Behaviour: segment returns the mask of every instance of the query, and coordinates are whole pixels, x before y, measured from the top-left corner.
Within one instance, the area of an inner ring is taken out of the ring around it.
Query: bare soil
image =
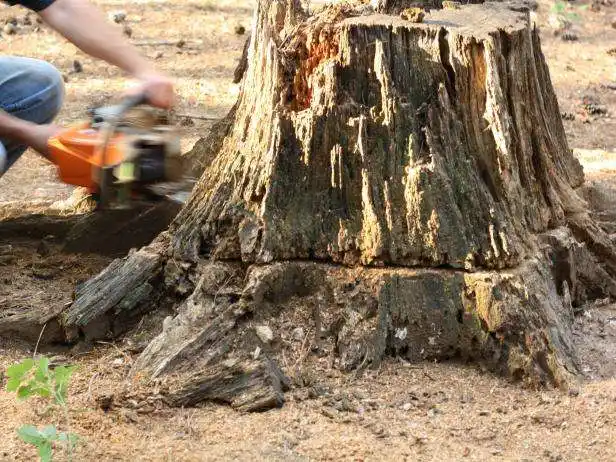
[[[300,385],[293,388],[283,409],[260,414],[240,414],[223,405],[209,404],[196,409],[169,409],[157,402],[146,406],[137,401],[107,410],[100,408],[100,396],[132,388],[122,381],[138,353],[140,339],[151,334],[159,319],[146,318],[126,340],[113,344],[98,343],[89,349],[59,346],[43,351],[79,366],[71,390],[72,430],[83,437],[74,460],[196,461],[207,460],[546,460],[616,460],[614,415],[616,411],[616,306],[606,302],[584,307],[576,318],[575,333],[586,379],[572,392],[527,389],[466,364],[405,363],[391,358],[380,370],[348,375],[329,369],[319,357],[308,354],[302,362],[291,362],[286,372]],[[208,130],[214,119],[223,116],[235,100],[238,87],[230,82],[246,37],[235,32],[237,24],[249,29],[254,1],[170,0],[153,2],[104,0],[96,2],[106,11],[125,10],[133,41],[164,70],[177,78],[180,101],[177,109],[186,149]],[[572,25],[580,40],[569,42],[554,34],[548,23],[553,2],[540,0],[536,16],[570,143],[584,163],[589,181],[599,181],[616,196],[616,132],[613,119],[616,108],[616,58],[607,52],[616,44],[616,7],[611,0],[575,1],[567,5],[577,15]],[[76,284],[101,270],[110,259],[100,255],[70,255],[59,253],[51,236],[41,246],[41,239],[0,235],[0,316],[37,307],[58,311],[69,301]],[[0,37],[0,52],[48,59],[66,75],[67,102],[59,121],[66,124],[84,117],[86,108],[109,100],[126,86],[121,72],[83,55],[52,32],[26,25],[14,35]],[[55,180],[54,168],[30,152],[0,182],[0,220],[40,211],[63,215],[73,210],[67,204],[73,190]],[[41,425],[57,420],[58,415],[40,413],[36,401],[23,403],[0,390],[0,460],[34,460],[35,452],[17,439],[15,429],[26,422]],[[34,345],[0,335],[0,369],[33,354]],[[10,17],[24,18],[24,10],[0,7],[0,24]],[[73,73],[75,59],[82,64],[83,72]],[[315,368],[322,373],[310,375],[307,371]]]

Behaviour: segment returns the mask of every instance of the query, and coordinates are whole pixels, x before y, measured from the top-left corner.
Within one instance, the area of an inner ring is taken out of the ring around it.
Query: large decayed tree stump
[[[230,402],[236,408],[252,410],[280,405],[296,365],[311,356],[327,357],[329,366],[349,370],[375,365],[387,354],[399,354],[411,360],[457,358],[481,361],[494,370],[526,380],[565,386],[575,378],[578,366],[571,339],[572,306],[593,298],[616,295],[616,253],[605,233],[584,213],[585,205],[574,189],[583,183],[583,172],[567,145],[557,103],[536,30],[530,24],[528,12],[505,4],[467,5],[458,9],[432,10],[423,23],[407,22],[397,15],[374,12],[368,4],[338,3],[308,17],[297,0],[260,0],[255,16],[242,90],[220,149],[172,226],[151,245],[119,261],[78,290],[74,304],[63,314],[63,325],[72,338],[120,335],[143,313],[162,304],[175,310],[133,367],[133,375],[146,381],[166,378],[168,401],[185,406],[207,399]]]

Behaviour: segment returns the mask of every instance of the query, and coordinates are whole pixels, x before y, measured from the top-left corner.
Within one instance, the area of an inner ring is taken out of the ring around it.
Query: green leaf
[[[68,383],[73,373],[76,368],[75,366],[57,366],[54,371],[54,378],[57,383]]]
[[[26,384],[21,386],[18,392],[18,399],[24,399],[36,395],[41,395],[41,388],[35,380],[31,380]]]
[[[49,359],[43,356],[38,362],[37,369],[35,375],[35,379],[40,382],[44,382],[48,381],[49,377]]]
[[[21,362],[8,367],[6,373],[8,378],[7,387],[7,391],[13,392],[17,391],[22,380],[26,374],[34,367],[34,362],[31,358],[27,358]]]
[[[16,392],[18,389],[21,383],[21,378],[15,377],[11,378],[10,377],[7,381],[6,390],[9,392]]]
[[[45,427],[44,426],[43,430],[39,431],[40,435],[44,437],[48,440],[50,441],[54,441],[59,438],[58,437],[57,430],[55,426],[53,425],[49,425]]]
[[[41,434],[37,428],[32,425],[24,425],[17,430],[17,432],[19,437],[26,443],[36,445],[37,447],[45,441],[45,438]]]
[[[17,432],[20,438],[25,442],[33,445],[37,447],[39,456],[41,462],[51,462],[52,458],[52,443],[60,438],[54,425],[49,425],[40,430],[31,425],[23,425]]]
[[[62,404],[66,402],[68,393],[68,387],[70,379],[75,369],[75,366],[57,366],[54,371],[54,377],[55,385],[54,390],[56,397],[56,401]]]
[[[18,390],[17,391],[17,395],[18,399],[22,400],[26,399],[35,394],[31,386],[29,385],[23,385],[25,386],[20,386]]]
[[[48,385],[46,383],[44,386],[40,386],[34,389],[34,392],[40,396],[44,398],[48,398],[51,394],[51,392]]]
[[[45,442],[39,446],[38,447],[38,453],[40,458],[40,462],[51,462],[52,460],[52,446],[50,442]]]

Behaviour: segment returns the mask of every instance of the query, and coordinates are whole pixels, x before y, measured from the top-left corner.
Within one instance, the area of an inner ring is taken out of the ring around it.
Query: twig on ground
[[[35,358],[37,353],[40,342],[44,332],[47,325],[47,323],[45,323],[42,327],[41,332],[40,330],[39,336],[37,340],[33,354],[33,359]]]
[[[178,40],[148,40],[134,41],[131,43],[135,46],[175,46],[181,48],[185,47],[187,45],[202,45],[204,41],[190,40],[186,40],[180,39]]]
[[[308,341],[309,337],[311,333],[311,329],[309,329],[307,333],[305,335],[304,339],[300,348],[300,353],[299,357],[295,363],[293,367],[294,370],[297,370],[299,365],[301,365],[308,355],[308,354],[310,350],[310,345]]]
[[[203,120],[210,120],[217,121],[222,119],[222,117],[215,116],[209,115],[202,115],[182,114],[177,114],[176,112],[175,116],[178,117],[183,117],[192,119]]]

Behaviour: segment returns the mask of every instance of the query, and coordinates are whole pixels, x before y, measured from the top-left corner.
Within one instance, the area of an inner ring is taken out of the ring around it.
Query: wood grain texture
[[[569,150],[536,30],[531,29],[527,13],[515,12],[500,4],[470,5],[458,10],[437,10],[422,24],[410,23],[392,15],[360,15],[351,6],[336,6],[289,29],[284,16],[273,14],[283,3],[262,2],[251,52],[252,63],[246,74],[232,130],[189,202],[172,226],[172,244],[176,257],[193,261],[201,255],[263,263],[276,260],[315,258],[348,264],[425,266],[473,269],[514,267],[534,251],[533,235],[563,223],[566,214],[582,210],[584,205],[572,189],[583,182],[582,169]]]

